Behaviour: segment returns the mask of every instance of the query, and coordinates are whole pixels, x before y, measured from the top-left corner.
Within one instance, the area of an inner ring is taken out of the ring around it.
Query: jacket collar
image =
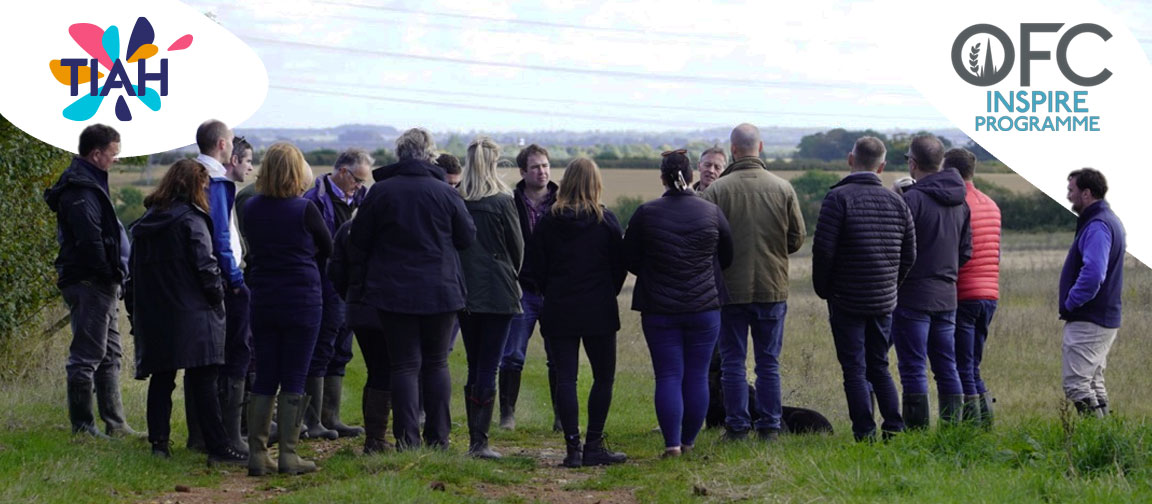
[[[206,167],[211,178],[221,178],[225,177],[226,170],[222,164],[217,160],[201,152],[195,160]]]
[[[767,170],[766,163],[757,156],[747,156],[745,157],[737,158],[728,166],[720,176],[722,177],[736,171],[759,168],[760,169]]]
[[[879,176],[873,172],[854,172],[846,176],[830,188],[834,188],[849,184],[874,185],[882,185],[882,182]]]
[[[1090,205],[1082,211],[1078,217],[1077,224],[1077,231],[1081,230],[1088,222],[1098,215],[1110,210],[1110,206],[1107,201],[1102,199]]]

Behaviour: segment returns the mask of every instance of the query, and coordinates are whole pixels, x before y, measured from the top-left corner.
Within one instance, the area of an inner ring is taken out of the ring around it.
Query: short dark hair
[[[446,174],[460,174],[462,171],[461,165],[457,157],[448,153],[442,153],[435,161],[435,165],[436,165],[444,170]]]
[[[1088,167],[1073,171],[1068,176],[1068,180],[1074,180],[1076,187],[1082,190],[1087,188],[1096,199],[1103,199],[1108,189],[1106,178],[1100,171]]]
[[[855,143],[852,151],[856,165],[860,168],[875,169],[884,161],[886,153],[886,148],[883,142],[877,138],[872,136],[864,136],[857,139]]]
[[[929,134],[914,137],[911,142],[909,148],[913,158],[917,163],[921,171],[928,172],[935,172],[939,170],[944,156],[944,147],[942,142],[934,135]]]
[[[218,140],[226,137],[229,130],[227,126],[221,121],[212,119],[201,124],[198,128],[196,134],[196,141],[199,151],[206,154],[213,148]]]
[[[545,148],[533,143],[521,150],[518,154],[516,160],[517,165],[521,171],[527,170],[528,166],[528,157],[532,155],[542,155],[550,160],[548,152]]]
[[[964,180],[969,180],[973,177],[977,161],[975,155],[970,151],[964,148],[952,148],[944,153],[943,169],[955,168],[960,174]]]
[[[236,136],[233,140],[233,147],[232,154],[239,159],[242,158],[245,150],[255,151],[252,146],[243,136]]]
[[[663,156],[660,169],[661,171],[661,179],[666,186],[672,188],[677,187],[677,183],[681,177],[686,184],[690,184],[693,180],[692,172],[693,170],[691,163],[686,153],[677,151]]]
[[[115,129],[107,125],[97,123],[87,126],[82,132],[79,138],[79,143],[78,152],[81,157],[85,157],[94,150],[102,149],[108,146],[112,143],[120,141],[120,135]]]

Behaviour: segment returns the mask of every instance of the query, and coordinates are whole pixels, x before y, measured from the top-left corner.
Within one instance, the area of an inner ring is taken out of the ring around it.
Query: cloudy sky
[[[751,121],[763,126],[828,126],[888,128],[949,127],[949,123],[907,83],[915,76],[915,62],[905,60],[891,44],[877,42],[898,33],[907,16],[884,2],[791,1],[775,7],[719,2],[670,5],[661,1],[621,2],[423,0],[240,1],[184,0],[188,4],[211,15],[256,50],[267,68],[271,87],[264,105],[243,127],[325,127],[353,123],[386,124],[401,127],[420,125],[439,131],[576,130],[669,130],[707,128]],[[1124,16],[1147,53],[1152,53],[1152,7],[1132,0],[1109,0],[1101,3]]]

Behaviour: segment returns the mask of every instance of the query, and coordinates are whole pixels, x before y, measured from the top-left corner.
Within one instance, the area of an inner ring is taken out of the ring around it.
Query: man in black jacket
[[[913,139],[906,154],[910,174],[917,182],[904,190],[903,197],[911,212],[916,225],[917,245],[916,262],[898,291],[897,307],[893,313],[892,336],[896,347],[904,399],[903,416],[909,428],[925,428],[929,425],[926,361],[930,361],[938,391],[941,422],[959,421],[963,400],[963,392],[956,366],[954,337],[957,302],[956,282],[959,269],[972,255],[972,243],[969,210],[966,203],[966,185],[959,172],[952,168],[941,170],[944,148],[939,139],[931,135],[922,135]]]
[[[816,294],[828,302],[829,318],[838,357],[844,376],[844,387],[854,434],[858,441],[875,436],[875,426],[870,389],[875,393],[878,406],[884,419],[882,430],[886,433],[902,431],[904,426],[896,388],[888,370],[892,313],[896,306],[898,285],[902,282],[916,260],[916,232],[910,211],[900,196],[884,187],[878,174],[884,170],[886,150],[882,141],[872,136],[859,138],[847,159],[851,173],[831,188],[824,199],[813,241],[813,283]]]
[[[106,426],[106,434],[116,436],[137,435],[125,422],[118,383],[121,358],[120,335],[118,329],[118,304],[122,283],[127,275],[128,239],[115,211],[109,192],[107,171],[120,153],[120,136],[112,127],[94,123],[84,129],[79,138],[79,153],[53,186],[45,191],[44,199],[57,216],[57,237],[61,248],[55,264],[58,275],[58,286],[71,312],[72,341],[66,366],[68,406],[72,432],[104,437],[95,426],[92,411],[92,396],[95,388],[99,413]]]

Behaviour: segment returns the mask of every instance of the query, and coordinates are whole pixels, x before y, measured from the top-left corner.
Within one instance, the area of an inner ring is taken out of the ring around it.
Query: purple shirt
[[[526,193],[523,193],[523,199],[528,216],[528,226],[529,232],[534,232],[534,228],[549,208],[548,198],[546,198],[539,204],[534,203],[527,195]]]

